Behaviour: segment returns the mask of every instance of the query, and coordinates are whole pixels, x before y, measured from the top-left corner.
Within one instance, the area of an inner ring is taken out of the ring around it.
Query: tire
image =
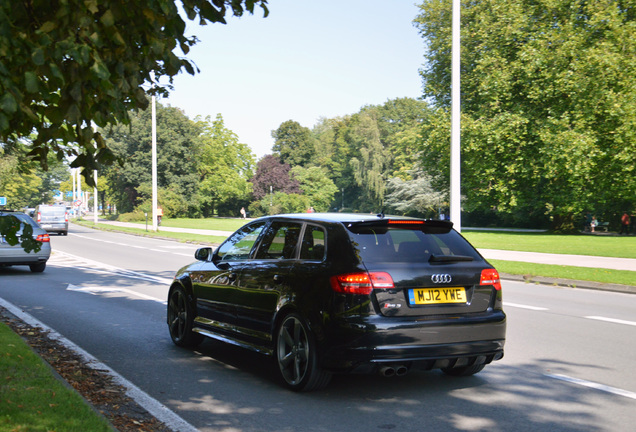
[[[485,368],[485,364],[481,364],[475,365],[460,367],[448,368],[442,368],[442,371],[446,374],[451,376],[462,377],[470,376],[475,374],[479,372]]]
[[[318,365],[316,344],[313,335],[309,330],[303,319],[298,315],[293,313],[286,316],[282,321],[276,334],[276,360],[280,374],[287,387],[294,391],[309,391],[323,389],[331,381],[331,373],[323,370]]]
[[[44,271],[46,267],[46,262],[37,262],[39,263],[29,264],[30,271],[36,273],[40,273]]]
[[[192,331],[194,318],[194,312],[186,293],[181,287],[176,287],[170,292],[167,309],[167,319],[170,335],[172,340],[175,345],[182,347],[193,348],[202,342],[204,336]]]

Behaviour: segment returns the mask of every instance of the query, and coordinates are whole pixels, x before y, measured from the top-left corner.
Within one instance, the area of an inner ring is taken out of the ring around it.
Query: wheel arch
[[[170,287],[168,294],[168,302],[175,288],[181,288],[186,294],[187,300],[196,316],[196,303],[194,299],[194,295],[193,290],[191,279],[187,276],[182,276],[174,279]]]

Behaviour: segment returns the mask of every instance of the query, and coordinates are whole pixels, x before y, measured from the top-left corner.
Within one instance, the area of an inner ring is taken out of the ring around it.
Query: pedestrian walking
[[[624,212],[623,216],[621,218],[621,229],[619,234],[629,234],[630,226],[630,216],[628,212]]]

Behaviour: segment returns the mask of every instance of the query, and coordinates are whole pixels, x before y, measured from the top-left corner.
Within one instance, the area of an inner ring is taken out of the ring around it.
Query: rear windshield
[[[349,233],[353,245],[363,262],[412,262],[439,261],[464,261],[481,260],[480,254],[459,234],[455,230],[448,231],[438,230],[428,233],[419,230],[384,228],[368,228]]]
[[[27,215],[22,213],[13,213],[9,214],[0,214],[0,217],[8,216],[12,216],[16,218],[22,222],[23,224],[27,224],[33,226],[31,227],[39,228],[39,227],[35,221]]]
[[[52,207],[40,207],[38,211],[42,214],[61,216],[64,216],[67,212],[65,207],[61,206],[56,206]]]

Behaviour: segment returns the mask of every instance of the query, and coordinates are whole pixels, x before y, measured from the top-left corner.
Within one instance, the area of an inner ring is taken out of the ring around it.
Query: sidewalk
[[[636,271],[636,259],[577,255],[557,254],[489,249],[477,249],[487,259],[527,262],[539,264],[559,265],[617,270]],[[614,284],[608,284],[586,281],[582,281],[541,277],[526,278],[526,276],[502,274],[501,278],[505,279],[537,283],[604,290],[631,293],[636,294],[636,286],[629,286]],[[158,231],[173,232],[184,232],[202,235],[227,237],[233,232],[224,231],[178,228],[161,226]],[[145,228],[145,224],[110,221],[99,219],[100,223],[126,227]]]

